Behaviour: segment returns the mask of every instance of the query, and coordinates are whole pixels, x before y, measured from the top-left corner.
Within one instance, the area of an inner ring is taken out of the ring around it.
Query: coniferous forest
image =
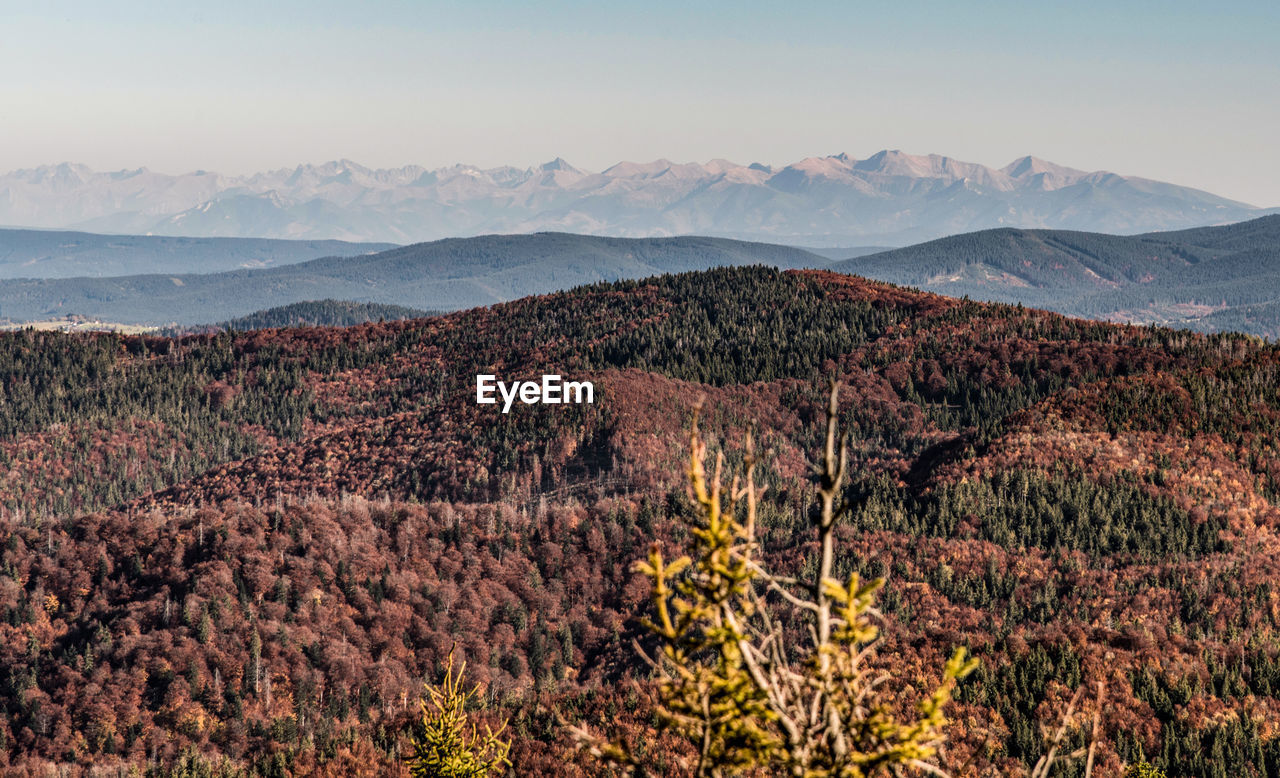
[[[947,763],[953,775],[1027,775],[1082,688],[1063,735],[1064,751],[1095,741],[1095,775],[1118,775],[1143,762],[1184,777],[1280,776],[1280,347],[1255,337],[1104,324],[1024,308],[951,299],[831,272],[730,268],[594,286],[431,318],[157,337],[23,331],[0,334],[0,773],[7,775],[403,775],[424,682],[438,682],[452,652],[478,687],[477,721],[507,720],[512,774],[601,774],[606,768],[564,734],[570,724],[596,724],[659,772],[677,773],[687,746],[660,726],[650,671],[633,646],[653,647],[640,619],[650,604],[648,582],[630,567],[655,543],[679,545],[692,504],[684,471],[693,406],[712,449],[740,464],[749,429],[757,452],[759,552],[774,569],[811,575],[821,551],[808,532],[828,379],[840,383],[839,420],[849,435],[848,520],[839,525],[835,577],[882,577],[879,666],[894,676],[887,704],[908,711],[937,686],[946,657],[961,646],[980,662],[948,704]],[[530,380],[549,372],[595,383],[594,405],[476,405],[476,374]],[[1082,760],[1063,760],[1052,775],[1084,776]]]

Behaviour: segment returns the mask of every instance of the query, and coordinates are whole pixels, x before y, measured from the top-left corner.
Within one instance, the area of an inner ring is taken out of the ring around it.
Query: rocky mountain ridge
[[[1261,209],[1190,188],[1102,171],[1086,172],[1026,155],[999,169],[935,154],[918,156],[887,149],[860,160],[846,154],[808,158],[780,166],[715,159],[706,163],[622,162],[596,173],[557,159],[531,168],[458,166],[430,169],[415,165],[374,170],[347,159],[233,177],[203,170],[173,175],[142,168],[103,173],[71,162],[0,174],[0,225],[159,235],[328,239],[405,243],[468,235],[552,230],[629,237],[699,234],[810,245],[902,245],[965,231],[1006,226],[1132,233],[1219,224],[1263,215]]]

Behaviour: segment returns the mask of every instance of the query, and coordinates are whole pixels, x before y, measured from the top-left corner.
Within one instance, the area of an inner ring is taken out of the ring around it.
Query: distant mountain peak
[[[864,160],[858,161],[853,165],[856,170],[867,172],[873,172],[898,175],[923,176],[933,172],[935,155],[926,156],[915,156],[907,154],[899,150],[881,150]]]
[[[721,158],[717,158],[711,160],[702,166],[705,170],[717,173],[722,173],[743,168],[743,166],[726,159]]]
[[[1040,174],[1049,174],[1074,179],[1088,175],[1087,172],[1055,164],[1034,156],[1028,155],[1019,158],[1002,168],[1001,172],[1012,178],[1023,178]]]
[[[541,165],[540,170],[548,172],[562,171],[567,172],[582,172],[573,166],[561,157],[558,156],[552,160]]]
[[[674,163],[667,159],[661,158],[648,163],[639,163],[628,161],[619,162],[603,171],[603,175],[610,177],[653,177],[673,167]]]
[[[815,245],[901,245],[955,233],[1002,226],[1128,233],[1185,228],[1249,219],[1262,213],[1251,206],[1171,184],[1108,173],[1089,173],[1026,155],[999,169],[936,154],[918,155],[885,148],[862,160],[845,152],[807,158],[777,166],[715,158],[705,162],[622,161],[599,173],[576,168],[560,157],[533,167],[455,165],[428,170],[416,165],[373,169],[346,158],[236,177],[204,172],[169,175],[143,169],[102,173],[71,162],[0,174],[0,224],[115,233],[328,239],[403,243],[484,233],[560,231],[631,237],[699,234]],[[237,204],[220,210],[216,221],[203,205],[214,202]]]

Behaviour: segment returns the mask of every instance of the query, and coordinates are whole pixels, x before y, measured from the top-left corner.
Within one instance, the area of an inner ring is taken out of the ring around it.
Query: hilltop
[[[390,321],[428,317],[440,313],[400,306],[371,303],[356,303],[329,299],[314,301],[306,301],[264,310],[215,325],[213,329],[247,330],[286,327],[351,326],[373,322]]]
[[[1044,307],[1074,316],[1190,327],[1206,331],[1240,330],[1271,337],[1280,337],[1280,215],[1273,215],[1237,224],[1130,236],[1051,230],[998,229],[959,235],[835,263],[828,268],[950,295]]]

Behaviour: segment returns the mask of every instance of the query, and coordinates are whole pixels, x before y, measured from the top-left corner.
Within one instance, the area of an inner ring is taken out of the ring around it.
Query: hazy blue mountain
[[[852,247],[796,246],[801,249],[833,261],[865,256],[891,250],[892,246],[856,246]]]
[[[365,254],[392,248],[392,243],[350,243],[334,240],[284,240],[249,238],[194,238],[161,236],[107,235],[65,231],[0,229],[0,278],[30,278],[103,277],[147,273],[208,273],[237,269],[282,265],[328,256]]]
[[[1232,225],[1125,236],[1070,231],[999,229],[963,234],[836,263],[829,268],[950,295],[1025,304],[1079,316],[1146,323],[1154,322],[1210,330],[1234,329],[1274,337],[1280,336],[1280,214]]]
[[[260,310],[307,300],[329,299],[397,305],[429,310],[447,310],[482,305],[596,282],[737,265],[768,265],[781,268],[820,267],[829,263],[825,258],[791,247],[704,237],[625,239],[553,233],[451,239],[413,245],[364,256],[324,258],[285,266],[207,274],[149,274],[107,278],[23,279],[0,282],[0,317],[24,322],[73,313],[107,321],[144,324],[196,324],[226,320]]]
[[[531,168],[455,166],[431,170],[416,166],[374,170],[346,160],[232,177],[204,171],[170,176],[143,169],[102,173],[69,163],[0,174],[0,224],[120,233],[322,239],[408,243],[448,237],[550,230],[631,237],[699,234],[800,245],[905,245],[946,235],[994,227],[1051,228],[1127,234],[1227,223],[1263,215],[1257,208],[1193,189],[1114,173],[1078,171],[1028,156],[997,169],[937,155],[917,156],[885,150],[864,159],[841,155],[808,158],[780,167],[715,160],[707,163],[623,162],[598,173],[579,169],[560,159]]]

